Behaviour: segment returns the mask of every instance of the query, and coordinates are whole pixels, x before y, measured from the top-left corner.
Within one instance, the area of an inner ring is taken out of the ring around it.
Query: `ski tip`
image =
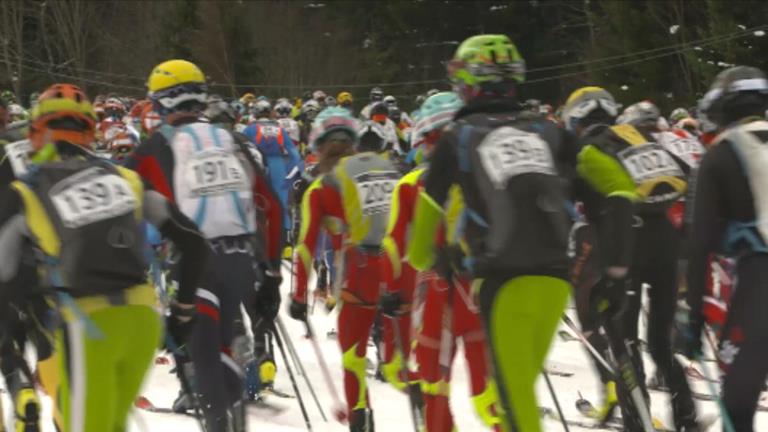
[[[134,402],[134,406],[137,408],[146,410],[150,410],[154,408],[154,404],[151,403],[147,398],[143,396],[139,396]]]

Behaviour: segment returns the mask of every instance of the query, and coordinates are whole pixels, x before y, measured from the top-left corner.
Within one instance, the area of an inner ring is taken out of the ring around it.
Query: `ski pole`
[[[276,319],[279,331],[287,346],[289,355],[293,357],[298,369],[299,374],[303,376],[305,382],[324,421],[328,421],[325,413],[312,385],[296,352],[295,347],[290,337],[287,332],[283,323],[279,316]]]
[[[702,369],[702,373],[704,376],[711,394],[715,399],[719,408],[725,432],[735,432],[735,428],[733,422],[717,389],[714,382],[714,375],[710,374],[709,367],[703,359],[703,354],[698,360]],[[719,358],[716,344],[708,328],[705,328],[706,339],[708,342],[716,358]]]
[[[546,370],[542,369],[542,373],[544,377],[549,390],[558,413],[560,419],[566,432],[570,432],[568,425],[563,414],[562,410],[550,379],[549,375]]]
[[[348,419],[347,410],[341,402],[337,391],[334,384],[328,367],[317,340],[308,317],[305,323],[308,338],[310,341],[315,354],[318,360],[324,380],[331,396],[333,405],[333,412],[337,421],[344,424]]]
[[[578,328],[571,318],[566,315],[563,315],[563,320],[570,329],[576,334],[578,338],[585,346],[590,352],[601,364],[611,374],[615,376],[616,374],[613,367],[606,360],[588,340],[584,335]]]
[[[392,316],[394,317],[389,317],[391,321],[396,349],[400,352],[402,360],[401,370],[400,372],[403,376],[403,381],[406,387],[406,391],[409,398],[409,402],[411,410],[411,414],[414,430],[416,432],[420,432],[419,421],[419,407],[416,406],[414,399],[413,390],[410,386],[408,377],[409,376],[403,342],[400,331],[400,326],[398,320],[398,316]]]
[[[283,340],[279,331],[274,331],[274,337],[284,361],[293,389],[295,393],[308,431],[312,431],[311,421],[310,420],[302,397],[300,392],[287,355],[283,344]]]

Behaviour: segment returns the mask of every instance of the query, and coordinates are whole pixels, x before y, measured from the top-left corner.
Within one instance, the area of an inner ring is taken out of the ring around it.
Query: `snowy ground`
[[[566,418],[582,420],[574,407],[580,391],[587,399],[597,402],[598,393],[597,382],[591,368],[591,363],[579,342],[556,339],[546,366],[551,370],[575,373],[569,378],[555,376],[551,378]],[[370,378],[369,383],[377,430],[406,432],[412,429],[407,398],[387,385]],[[295,432],[306,430],[296,399],[281,399],[273,397],[269,400],[275,409],[248,407],[249,431]],[[479,431],[486,430],[474,414],[468,393],[468,379],[463,356],[458,354],[452,384],[452,406],[459,431]],[[304,332],[301,324],[284,315],[283,319],[326,413],[330,419],[331,399],[322,379],[311,345],[303,336]],[[136,410],[130,420],[129,432],[199,431],[196,420],[190,417],[170,414],[159,414]],[[169,372],[171,366],[159,365],[154,367],[146,382],[143,394],[159,407],[170,407],[178,391],[178,382]],[[320,344],[329,364],[339,393],[342,394],[342,371],[337,341],[325,337],[326,331],[335,327],[335,316],[317,312],[311,318],[320,339]],[[343,431],[349,429],[331,420],[324,423],[301,378],[297,377],[311,420],[313,430],[320,432]],[[672,424],[668,394],[652,391],[652,412],[670,428]],[[282,359],[278,358],[278,376],[275,384],[278,389],[293,393]],[[538,384],[539,406],[554,408],[554,402],[542,378]],[[700,413],[714,415],[717,411],[716,403],[710,402],[697,402]],[[755,430],[768,430],[768,414],[758,413]],[[561,431],[564,427],[556,421],[544,420],[543,431]],[[705,382],[693,382],[694,389],[705,394],[708,390]],[[44,397],[45,418],[50,418],[50,400]],[[650,360],[646,358],[647,370],[654,370]],[[47,425],[43,432],[54,432],[53,426]],[[6,396],[3,401],[6,408],[10,404]],[[572,427],[571,431],[590,430]],[[719,421],[711,430],[719,430]],[[6,420],[12,414],[6,409]],[[373,359],[373,352],[369,349],[369,357]],[[283,290],[289,290],[286,282]]]

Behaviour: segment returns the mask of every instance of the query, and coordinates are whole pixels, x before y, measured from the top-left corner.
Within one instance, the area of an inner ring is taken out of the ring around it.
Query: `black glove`
[[[464,253],[459,245],[449,245],[438,250],[435,261],[435,270],[442,278],[451,279],[456,273],[460,273],[463,269],[463,265]]]
[[[271,321],[275,319],[279,311],[281,301],[280,292],[280,287],[283,279],[279,274],[275,275],[265,271],[263,281],[256,295],[254,302],[254,310],[263,317]]]
[[[167,331],[175,344],[179,347],[184,346],[188,340],[194,324],[196,313],[196,308],[192,305],[185,305],[173,304],[171,307],[171,314],[167,317],[166,324]]]
[[[381,313],[385,316],[392,317],[396,317],[400,314],[400,310],[403,304],[403,300],[398,292],[387,292],[382,294],[379,301],[379,309]]]
[[[289,307],[289,315],[294,319],[299,321],[306,322],[307,320],[307,304],[299,302],[295,299],[291,299]]]
[[[622,309],[626,300],[626,294],[627,278],[617,279],[612,278],[607,275],[603,276],[592,289],[591,300],[599,314],[604,314],[615,315]]]

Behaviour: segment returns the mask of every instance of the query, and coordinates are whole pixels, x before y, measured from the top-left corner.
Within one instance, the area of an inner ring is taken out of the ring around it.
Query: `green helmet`
[[[452,82],[469,86],[476,86],[488,82],[498,82],[506,80],[513,80],[519,83],[524,82],[525,63],[516,47],[506,35],[495,34],[497,35],[478,35],[470,37],[461,43],[448,66],[448,76]]]

